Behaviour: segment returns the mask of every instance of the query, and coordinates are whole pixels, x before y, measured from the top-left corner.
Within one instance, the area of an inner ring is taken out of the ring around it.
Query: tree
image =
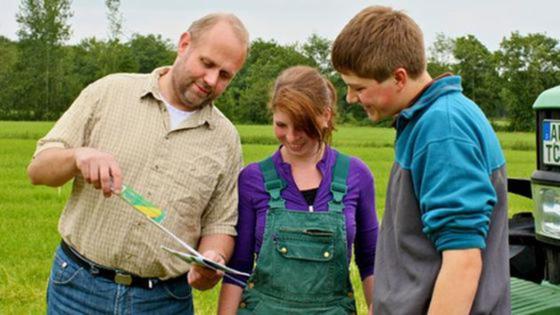
[[[119,10],[120,6],[120,0],[105,0],[105,4],[108,10],[107,15],[109,27],[109,39],[112,41],[119,41],[121,36],[123,35],[123,17]]]
[[[224,96],[217,100],[216,104],[229,118],[236,122],[251,123],[270,123],[270,118],[267,107],[273,82],[282,70],[295,65],[305,65],[316,66],[315,61],[298,52],[295,45],[282,46],[273,41],[264,41],[260,38],[251,43],[251,53],[246,62],[245,66],[236,77],[224,94]]]
[[[29,116],[18,118],[46,119],[56,118],[61,110],[66,107],[67,99],[64,98],[65,77],[64,51],[61,46],[70,37],[70,27],[67,20],[72,16],[69,0],[23,0],[20,5],[19,11],[16,16],[19,27],[18,31],[20,51],[20,58],[16,66],[17,84],[16,88],[18,97],[14,104],[14,110],[19,112],[27,110]]]
[[[16,64],[19,58],[19,51],[16,43],[3,36],[0,36],[0,86],[2,87],[0,90],[0,119],[9,119],[15,97],[14,88],[15,81],[13,76]]]
[[[331,41],[316,34],[312,34],[303,45],[301,51],[304,56],[314,61],[318,68],[321,73],[327,76],[332,76],[335,72],[330,60],[330,53]]]
[[[155,35],[151,34],[147,35],[134,34],[128,44],[132,53],[133,57],[138,65],[138,72],[143,73],[148,73],[158,67],[172,64],[176,55],[176,51],[174,45],[169,40],[165,40],[159,35]]]
[[[478,104],[488,117],[497,117],[497,110],[500,106],[500,102],[499,93],[501,89],[494,57],[492,53],[477,39],[472,35],[468,35],[454,40],[453,55],[457,62],[452,67],[455,73],[462,76],[462,83],[464,94]]]
[[[452,66],[457,62],[454,56],[453,51],[455,47],[455,41],[441,33],[438,33],[434,42],[428,50],[428,56],[427,60],[428,64],[428,72],[434,77],[436,77],[447,72],[452,72]]]
[[[559,71],[560,67],[560,51],[558,47],[558,41],[543,34],[530,34],[523,36],[514,31],[509,38],[505,38],[501,43],[497,56],[499,64],[498,70],[504,83],[504,87],[500,93],[503,103],[507,105],[510,122],[510,130],[534,130],[535,126],[532,105],[541,92],[560,83]]]

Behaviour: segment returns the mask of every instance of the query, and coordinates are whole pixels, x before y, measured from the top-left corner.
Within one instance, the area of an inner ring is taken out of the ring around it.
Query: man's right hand
[[[86,147],[72,149],[74,150],[74,155],[75,165],[79,173],[84,177],[85,181],[92,184],[97,189],[101,189],[105,197],[110,197],[112,193],[120,193],[122,186],[122,172],[117,162],[112,154],[101,151],[97,149]]]

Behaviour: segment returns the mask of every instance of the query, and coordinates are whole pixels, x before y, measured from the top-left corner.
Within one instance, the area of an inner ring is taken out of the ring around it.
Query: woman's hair
[[[329,80],[319,73],[317,69],[307,66],[294,66],[283,71],[276,80],[269,105],[271,112],[275,112],[280,111],[286,114],[291,119],[295,129],[305,132],[308,136],[321,142],[330,143],[334,126],[337,98],[336,91],[333,85]],[[328,109],[332,112],[329,120],[327,126],[323,125],[320,120]]]

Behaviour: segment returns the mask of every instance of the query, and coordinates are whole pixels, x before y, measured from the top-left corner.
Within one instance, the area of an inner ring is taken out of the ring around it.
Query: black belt
[[[100,276],[110,280],[118,284],[141,287],[151,289],[157,284],[172,283],[180,281],[186,281],[186,274],[178,277],[165,280],[162,280],[158,278],[145,278],[127,273],[122,271],[106,268],[98,265],[85,259],[81,255],[62,240],[60,245],[62,250],[70,259],[80,266],[88,271],[95,276]]]

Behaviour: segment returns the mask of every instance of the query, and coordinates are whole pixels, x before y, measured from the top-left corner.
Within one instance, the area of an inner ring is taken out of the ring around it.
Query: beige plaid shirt
[[[214,106],[205,106],[179,125],[177,129],[169,130],[169,117],[159,92],[158,79],[169,68],[158,68],[151,74],[115,74],[96,81],[85,89],[47,135],[39,140],[35,154],[49,148],[93,147],[113,154],[123,171],[124,182],[168,213],[162,224],[195,249],[201,236],[216,234],[236,235],[235,228],[237,217],[237,176],[242,164],[241,148],[239,136],[233,124]],[[189,265],[161,250],[160,245],[181,249],[180,245],[152,224],[142,215],[116,196],[105,198],[100,190],[85,182],[81,175],[74,179],[72,193],[59,220],[59,231],[63,239],[87,258],[101,265],[126,271],[144,277],[158,277],[164,279],[178,276],[188,271]]]

